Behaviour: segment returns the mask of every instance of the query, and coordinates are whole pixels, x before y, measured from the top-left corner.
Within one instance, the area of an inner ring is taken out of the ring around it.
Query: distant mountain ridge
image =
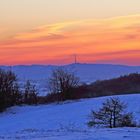
[[[70,71],[74,72],[81,80],[83,82],[93,82],[97,80],[101,80],[113,78],[118,77],[121,75],[123,75],[131,73],[140,73],[140,66],[129,66],[121,65],[103,64],[88,64],[76,63],[78,64],[74,64],[64,65],[62,66]],[[17,65],[15,66],[10,67],[8,66],[0,66],[0,68],[5,69],[10,69],[17,75],[19,80],[34,80],[36,81],[45,80],[49,78],[53,69],[55,69],[61,66],[50,65]]]

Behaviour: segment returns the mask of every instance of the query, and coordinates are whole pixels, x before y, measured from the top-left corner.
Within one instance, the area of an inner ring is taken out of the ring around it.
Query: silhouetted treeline
[[[86,84],[80,85],[76,87],[72,87],[71,90],[71,92],[66,100],[71,100],[85,98],[90,98],[104,96],[116,95],[125,94],[129,94],[140,93],[140,74],[136,73],[132,73],[132,74],[121,76],[118,78],[111,79],[109,80],[97,81],[93,83],[88,85]],[[56,93],[54,94],[50,94],[45,97],[45,102],[49,102],[60,101],[61,95],[62,97],[61,93]]]
[[[8,107],[10,107],[16,105],[26,104],[30,105],[35,104],[42,104],[54,102],[58,102],[67,100],[71,100],[85,98],[90,98],[103,96],[116,95],[123,94],[140,93],[140,74],[136,73],[131,74],[122,76],[118,78],[111,79],[109,80],[97,81],[89,85],[85,84],[80,85],[79,78],[74,75],[74,73],[72,73],[66,70],[62,69],[57,69],[53,71],[52,75],[48,81],[49,85],[48,89],[50,89],[50,93],[45,96],[39,96],[39,94],[37,90],[35,85],[31,84],[30,81],[26,81],[24,88],[21,90],[20,86],[18,82],[17,77],[12,71],[5,71],[0,69],[0,112],[4,110]]]
[[[97,81],[87,86],[89,98],[90,96],[92,97],[103,96],[123,94],[140,93],[140,74],[136,73],[132,73],[132,74],[121,76],[118,78],[111,79],[109,80]]]
[[[29,81],[28,80],[26,84],[25,85],[25,89],[22,91],[20,90],[16,75],[11,71],[10,70],[6,71],[0,69],[0,112],[4,111],[7,108],[15,105],[26,104],[37,104],[37,92],[34,86],[31,85]]]

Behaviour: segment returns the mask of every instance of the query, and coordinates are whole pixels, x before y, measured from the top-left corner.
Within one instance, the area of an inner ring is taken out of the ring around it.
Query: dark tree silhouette
[[[23,102],[26,104],[37,104],[38,99],[37,101],[37,95],[38,93],[35,85],[31,84],[32,83],[28,80],[25,85],[25,90],[23,94]]]
[[[120,126],[126,126],[132,124],[133,124],[132,121],[132,114],[130,113],[126,113],[125,115],[124,111],[126,107],[126,104],[125,104],[118,99],[120,98],[114,98],[116,97],[108,99],[103,103],[102,108],[99,109],[99,111],[92,111],[91,115],[91,119],[93,119],[89,122],[89,126],[90,125],[100,124],[109,125],[110,128],[114,128]]]
[[[21,95],[20,96],[20,92],[19,90],[16,76],[13,72],[8,70],[9,71],[5,71],[1,69],[0,70],[0,111],[2,111],[6,109],[6,108],[14,105],[19,104]]]
[[[63,101],[70,98],[72,90],[74,89],[72,88],[76,88],[79,84],[79,78],[77,77],[72,73],[68,71],[61,68],[59,68],[57,69],[52,72],[52,76],[51,77],[49,80],[49,88],[51,92],[51,93],[56,94],[61,94],[61,99],[59,99]]]

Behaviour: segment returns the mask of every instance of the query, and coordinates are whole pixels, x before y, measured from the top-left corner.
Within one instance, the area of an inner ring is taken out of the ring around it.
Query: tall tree
[[[13,106],[11,105],[16,105],[18,101],[19,98],[16,97],[19,97],[20,93],[18,88],[16,87],[18,86],[17,79],[16,75],[11,71],[10,70],[6,71],[5,71],[1,69],[0,70],[0,111],[2,111],[8,107]]]
[[[71,94],[73,88],[77,87],[79,84],[79,78],[74,75],[74,73],[72,73],[62,68],[59,68],[57,69],[52,72],[52,76],[51,77],[49,80],[49,86],[51,93],[60,94],[61,94],[61,100],[63,101],[67,99],[69,99],[70,95],[70,92]]]

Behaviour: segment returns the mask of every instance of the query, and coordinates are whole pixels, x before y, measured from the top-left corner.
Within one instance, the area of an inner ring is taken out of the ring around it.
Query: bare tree
[[[52,76],[51,77],[49,80],[49,86],[51,93],[55,94],[59,94],[57,93],[61,94],[61,100],[63,101],[67,99],[69,99],[70,95],[70,92],[71,94],[73,88],[76,88],[79,84],[79,78],[74,75],[74,73],[72,73],[62,68],[59,68],[57,69],[52,72]]]
[[[23,96],[24,99],[23,100],[24,103],[27,104],[37,104],[37,95],[38,93],[35,85],[31,84],[32,83],[28,80],[25,85],[25,90]]]
[[[130,113],[126,113],[125,115],[124,111],[126,107],[126,104],[125,104],[118,99],[120,98],[114,98],[116,97],[108,99],[103,103],[102,108],[99,109],[99,111],[92,111],[91,115],[91,119],[93,119],[89,122],[89,126],[90,125],[100,124],[109,125],[110,128],[115,128],[113,127],[121,126],[125,124],[126,126],[126,122],[128,121],[130,125],[130,121],[132,125],[132,114]],[[128,120],[126,121],[124,119]]]
[[[18,86],[16,75],[11,71],[5,71],[0,69],[0,111],[2,111],[8,107],[11,107],[9,106],[15,105],[19,103],[19,99],[20,93]]]
[[[22,104],[22,96],[18,83],[16,82],[13,86],[11,97],[10,96],[12,103],[12,105],[17,105]]]

